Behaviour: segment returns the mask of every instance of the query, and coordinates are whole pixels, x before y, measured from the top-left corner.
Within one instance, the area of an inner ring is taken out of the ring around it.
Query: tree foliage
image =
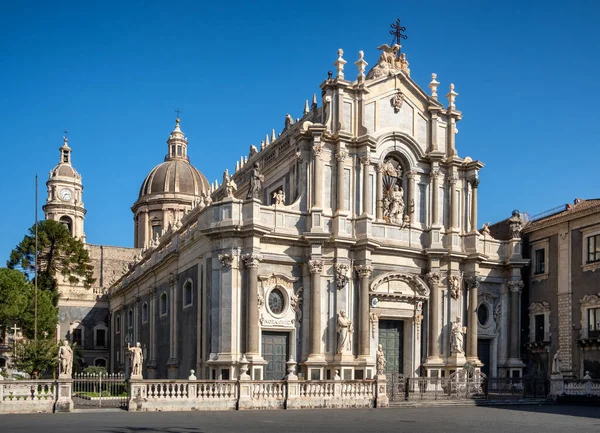
[[[21,340],[16,344],[15,356],[13,359],[13,365],[16,369],[27,373],[31,375],[49,375],[58,368],[58,344],[52,339],[45,339],[31,340]]]
[[[53,220],[46,220],[38,222],[38,287],[43,290],[47,290],[57,293],[58,282],[57,277],[61,276],[71,284],[83,284],[87,289],[94,283],[93,273],[93,267],[90,263],[89,254],[84,245],[79,239],[74,238],[63,224]],[[29,232],[11,253],[6,265],[11,269],[19,269],[29,276],[35,275],[35,225],[30,228]]]
[[[0,328],[8,330],[15,324],[22,330],[24,337],[32,339],[34,335],[35,290],[33,286],[20,271],[0,267]],[[52,337],[55,332],[58,321],[58,309],[53,305],[54,297],[51,292],[38,290],[38,333],[39,337],[46,335]]]

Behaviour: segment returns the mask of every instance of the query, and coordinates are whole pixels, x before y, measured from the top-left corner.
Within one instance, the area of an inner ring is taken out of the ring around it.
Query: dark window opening
[[[75,345],[82,346],[82,340],[83,334],[81,329],[73,329],[72,334],[72,344]]]
[[[106,345],[106,330],[102,329],[97,329],[96,332],[96,346],[101,347],[105,347]]]
[[[588,338],[600,338],[600,308],[592,308],[588,310]]]
[[[536,342],[540,342],[544,341],[545,335],[545,315],[543,314],[539,314],[534,316],[535,336],[535,340]]]
[[[535,271],[534,269],[535,274],[543,274],[545,271],[545,250],[543,249],[537,249],[539,250],[535,250]]]
[[[592,236],[587,238],[587,250],[588,254],[587,259],[587,263],[591,263],[600,261],[600,234]]]
[[[187,306],[192,304],[193,298],[192,287],[192,283],[188,280],[184,285],[184,306]]]

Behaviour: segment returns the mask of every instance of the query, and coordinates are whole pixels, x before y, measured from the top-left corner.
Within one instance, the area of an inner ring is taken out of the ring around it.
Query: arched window
[[[107,360],[104,358],[96,358],[94,361],[94,366],[98,367],[102,367],[106,368],[107,366]]]
[[[116,316],[115,321],[115,333],[120,333],[121,329],[121,320],[120,316]]]
[[[160,316],[164,316],[167,315],[168,308],[167,301],[167,294],[163,292],[160,296],[160,300],[159,305]]]
[[[146,302],[144,302],[142,306],[142,323],[147,323],[148,321],[148,303]]]
[[[127,326],[128,328],[132,328],[133,326],[133,311],[134,310],[130,309],[127,314]]]
[[[73,234],[73,229],[72,231],[73,225],[73,223],[71,218],[67,216],[62,216],[59,220],[59,222],[65,226],[69,231],[72,236]]]
[[[193,301],[193,285],[192,281],[189,279],[184,283],[183,288],[183,306],[184,308],[192,305]]]

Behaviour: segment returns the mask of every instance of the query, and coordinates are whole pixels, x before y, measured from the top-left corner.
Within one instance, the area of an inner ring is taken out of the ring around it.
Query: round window
[[[489,311],[487,305],[483,303],[479,305],[477,312],[478,317],[478,321],[481,326],[485,326],[487,324],[489,317]]]
[[[278,289],[273,289],[270,293],[268,299],[269,308],[273,314],[279,314],[283,313],[285,300],[283,293]]]

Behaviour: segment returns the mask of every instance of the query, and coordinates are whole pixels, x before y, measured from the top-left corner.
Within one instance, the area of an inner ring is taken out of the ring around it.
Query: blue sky
[[[424,88],[435,71],[443,95],[452,81],[457,88],[457,107],[465,116],[458,126],[457,147],[460,155],[483,161],[479,198],[479,222],[496,221],[509,216],[514,207],[533,215],[577,198],[600,198],[597,179],[600,133],[597,104],[600,94],[596,76],[599,64],[596,30],[600,1],[456,1],[288,2],[284,1],[222,2],[184,1],[64,2],[31,1],[0,3],[0,125],[3,156],[0,160],[0,192],[2,196],[0,256],[3,263],[34,221],[34,177],[40,175],[40,217],[48,173],[57,163],[64,129],[68,130],[74,165],[83,177],[87,240],[91,243],[133,246],[132,207],[146,173],[163,160],[168,135],[173,128],[176,108],[181,110],[182,128],[188,137],[190,161],[212,181],[220,178],[224,168],[234,169],[236,160],[273,129],[282,130],[286,112],[300,118],[305,100],[310,98],[334,64],[338,48],[344,48],[347,75],[352,77],[360,49],[371,66],[377,62],[377,45],[390,42],[389,25],[399,16],[409,35],[402,48],[410,63],[411,76]]]

